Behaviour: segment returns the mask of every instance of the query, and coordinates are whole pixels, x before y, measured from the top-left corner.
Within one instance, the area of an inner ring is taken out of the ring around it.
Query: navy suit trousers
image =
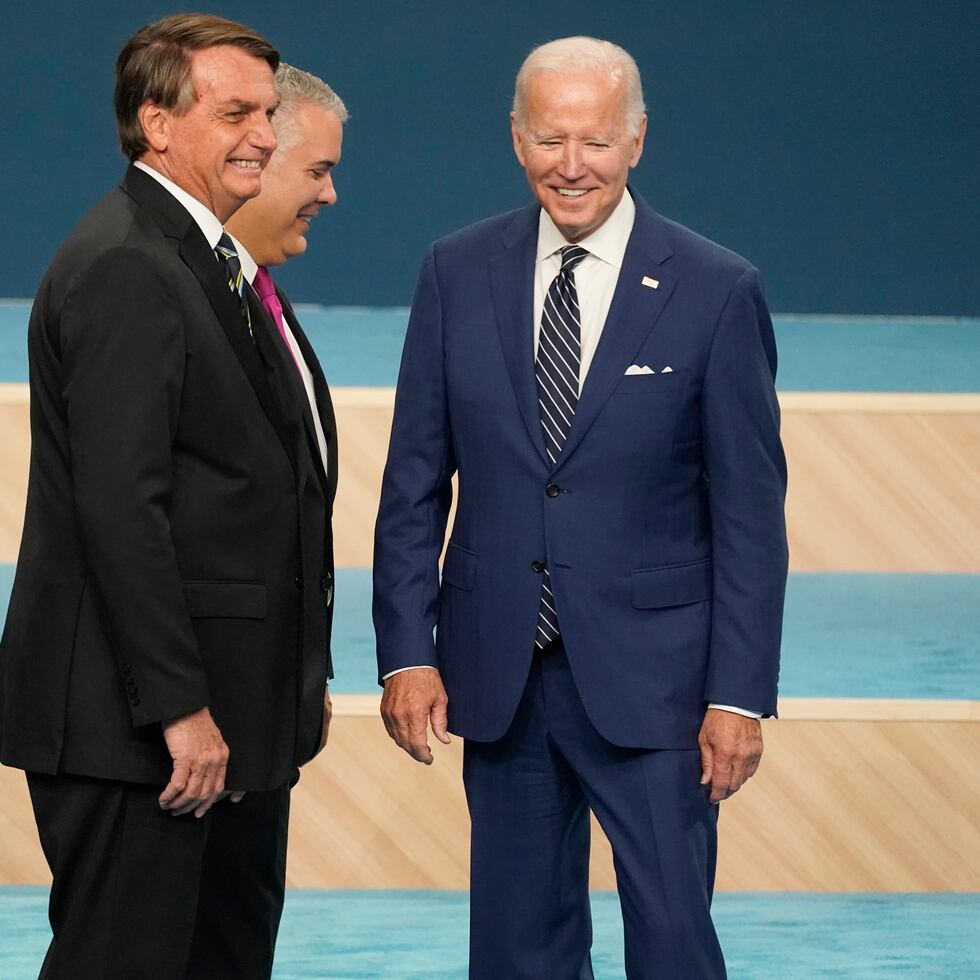
[[[726,975],[723,957],[709,912],[715,871],[717,806],[711,806],[700,783],[699,751],[629,749],[616,746],[601,737],[586,714],[560,640],[536,657],[515,718],[504,737],[492,743],[465,742],[464,778],[472,822],[470,980],[592,980],[590,952],[592,934],[588,892],[589,810],[594,811],[612,845],[625,929],[626,975],[631,980],[722,980]]]

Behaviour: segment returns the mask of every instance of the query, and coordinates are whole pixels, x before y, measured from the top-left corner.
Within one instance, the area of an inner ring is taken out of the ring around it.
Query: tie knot
[[[274,282],[266,267],[259,266],[256,273],[252,284],[256,292],[263,303],[267,305],[267,300],[276,295]]]
[[[238,254],[234,244],[227,232],[223,232],[214,250],[226,260],[234,259],[238,260]]]
[[[565,273],[572,272],[577,265],[589,254],[588,250],[576,245],[568,245],[561,248],[561,271]]]

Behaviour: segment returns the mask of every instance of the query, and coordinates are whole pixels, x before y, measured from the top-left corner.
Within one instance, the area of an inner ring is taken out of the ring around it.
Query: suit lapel
[[[676,279],[659,266],[671,255],[663,221],[634,193],[636,208],[634,223],[611,304],[558,465],[562,464],[574,451],[619,383],[665,307],[676,284]],[[659,282],[657,289],[643,284],[644,276]]]
[[[164,234],[177,241],[178,254],[200,284],[235,355],[254,390],[259,402],[279,436],[294,471],[296,467],[295,457],[286,434],[283,417],[275,398],[258,350],[243,322],[238,303],[221,276],[216,258],[199,227],[184,207],[161,185],[152,177],[131,166],[122,181],[122,189],[142,207],[150,209]],[[255,317],[255,303],[250,301],[250,309]]]
[[[534,205],[518,213],[504,237],[505,250],[490,260],[489,270],[495,313],[504,356],[521,415],[532,442],[543,461],[550,464],[546,452],[540,419],[537,385],[534,370],[533,323],[534,276],[539,206]]]
[[[316,433],[305,390],[303,392],[303,415],[308,437],[314,449],[314,455],[317,461],[317,469],[326,490],[328,501],[332,502],[336,492],[338,465],[335,415],[329,389],[317,356],[299,322],[287,297],[277,287],[277,292],[287,321],[313,379],[314,396],[327,447],[327,473],[324,474]]]

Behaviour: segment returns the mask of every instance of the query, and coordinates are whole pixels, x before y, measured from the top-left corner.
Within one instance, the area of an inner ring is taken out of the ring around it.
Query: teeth
[[[243,169],[253,169],[257,170],[260,169],[260,161],[256,160],[235,160],[230,162],[234,165]]]
[[[579,189],[557,188],[558,192],[561,196],[573,198],[582,196],[586,193],[586,189]]]

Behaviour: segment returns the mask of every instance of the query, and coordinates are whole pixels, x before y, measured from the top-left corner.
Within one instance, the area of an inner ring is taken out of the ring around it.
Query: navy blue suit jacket
[[[553,467],[545,453],[534,374],[532,310],[538,205],[483,221],[434,244],[423,263],[405,344],[376,534],[374,611],[380,675],[411,664],[438,666],[449,697],[450,730],[468,739],[495,740],[507,730],[526,682],[534,645],[542,576],[532,563],[548,563],[566,652],[586,710],[598,731],[615,744],[649,748],[694,748],[708,701],[774,714],[787,552],[783,511],[786,475],[774,385],[776,353],[772,326],[756,270],[742,258],[658,215],[634,194],[637,214],[608,316],[562,455]],[[451,502],[453,474],[458,474],[457,510],[440,581],[438,569]],[[625,374],[633,364],[652,367],[654,374]]]

